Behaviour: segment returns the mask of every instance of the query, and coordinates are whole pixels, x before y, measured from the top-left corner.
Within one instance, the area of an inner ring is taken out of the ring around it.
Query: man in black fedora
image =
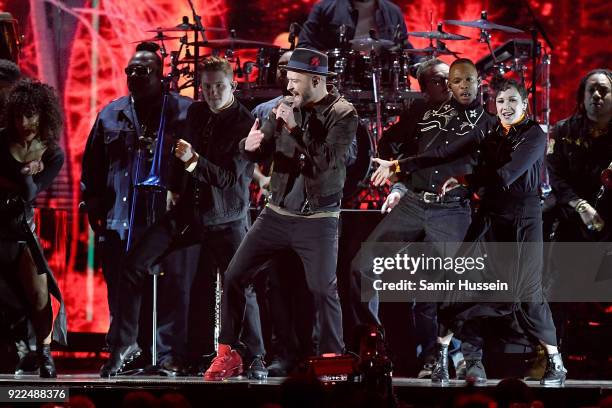
[[[340,353],[344,350],[341,310],[336,281],[339,211],[346,171],[345,159],[359,121],[355,108],[337,93],[335,88],[327,87],[326,79],[329,75],[326,55],[312,50],[296,48],[286,66],[289,96],[282,100],[261,125],[257,119],[246,138],[241,141],[240,148],[245,158],[254,162],[262,162],[270,158],[274,161],[271,175],[269,203],[252,226],[228,267],[221,304],[222,322],[217,356],[204,376],[205,380],[221,380],[243,373],[239,339],[245,307],[244,289],[252,281],[260,266],[280,251],[292,250],[299,256],[303,264],[308,287],[312,292],[320,326],[319,353]]]

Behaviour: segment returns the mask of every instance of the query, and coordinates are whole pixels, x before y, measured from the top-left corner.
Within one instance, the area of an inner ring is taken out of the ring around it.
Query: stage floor
[[[121,376],[110,379],[103,379],[94,373],[88,374],[61,375],[56,379],[43,379],[33,375],[16,376],[12,375],[0,375],[0,387],[67,387],[71,395],[86,395],[93,400],[96,406],[108,406],[119,403],[127,393],[138,390],[147,391],[159,396],[169,392],[179,392],[192,402],[193,406],[198,406],[197,402],[205,399],[208,403],[226,407],[242,407],[248,400],[248,406],[259,407],[269,403],[278,403],[281,398],[281,385],[286,378],[270,378],[264,381],[252,381],[240,376],[221,382],[206,382],[200,377]],[[468,392],[478,392],[493,396],[500,379],[491,379],[484,385],[477,387],[467,387],[464,381],[452,380],[448,386],[433,385],[429,379],[393,378],[394,393],[399,400],[414,407],[438,407],[451,406],[456,396]],[[563,387],[543,387],[536,381],[526,381],[534,398],[544,402],[546,407],[595,407],[604,396],[612,395],[612,381],[604,380],[600,381],[568,380]],[[353,383],[339,383],[331,386],[325,387],[325,391],[332,400],[342,400],[354,395],[361,385]]]

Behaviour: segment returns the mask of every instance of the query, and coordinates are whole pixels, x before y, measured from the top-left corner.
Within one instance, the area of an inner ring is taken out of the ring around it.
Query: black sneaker
[[[248,369],[246,371],[247,378],[257,380],[263,380],[267,379],[268,375],[268,370],[265,366],[262,356],[255,356],[249,365]]]
[[[28,353],[23,355],[20,359],[15,369],[15,375],[30,375],[38,373],[39,367],[38,356],[36,352],[31,351]]]
[[[138,345],[135,343],[128,346],[113,347],[109,358],[100,370],[100,376],[103,378],[107,378],[121,373],[127,365],[139,357],[142,351]]]
[[[560,353],[556,353],[554,354],[549,354],[548,357],[546,369],[544,374],[540,381],[540,385],[563,385],[566,379],[567,373],[567,369],[565,369]]]
[[[431,374],[431,379],[432,383],[443,385],[449,384],[450,379],[449,375],[448,358],[448,345],[438,344],[437,355],[436,361]]]
[[[487,378],[485,370],[481,360],[466,360],[466,382],[471,383],[478,385],[486,384]]]
[[[181,376],[186,374],[186,369],[184,364],[176,357],[170,355],[163,359],[159,366],[160,371],[165,374],[169,376]]]
[[[418,379],[422,379],[431,378],[432,373],[435,366],[435,362],[427,362],[423,364],[423,365],[417,376]]]

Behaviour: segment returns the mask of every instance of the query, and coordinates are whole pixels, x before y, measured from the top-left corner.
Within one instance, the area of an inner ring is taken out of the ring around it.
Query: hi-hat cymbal
[[[444,22],[445,24],[461,26],[476,28],[483,30],[496,30],[505,32],[510,33],[521,33],[524,31],[513,27],[493,23],[485,19],[480,19],[478,20],[469,21],[455,20],[445,20]]]
[[[202,47],[215,48],[242,49],[259,48],[281,48],[274,44],[265,42],[249,40],[244,40],[244,39],[228,37],[223,39],[217,39],[205,41],[191,42],[187,43],[187,45],[197,45]]]
[[[441,49],[434,47],[425,47],[427,48],[415,49],[404,49],[403,52],[408,54],[423,55],[451,55],[460,54],[462,53],[452,51],[447,49]]]
[[[455,34],[438,31],[425,31],[423,32],[410,32],[406,33],[410,36],[432,39],[447,40],[467,40],[471,38],[461,35]]]
[[[183,37],[181,36],[167,36],[160,33],[159,35],[149,38],[136,41],[131,42],[133,43],[148,42],[162,41],[179,39]]]
[[[374,51],[382,49],[386,49],[390,48],[395,45],[393,41],[381,39],[374,39],[370,37],[364,37],[362,38],[356,38],[349,41],[353,50],[360,51]]]
[[[170,27],[158,27],[154,29],[147,30],[144,32],[166,32],[189,31],[193,31],[193,25],[183,23],[176,26]],[[227,32],[227,30],[223,28],[213,27],[204,27],[205,31],[218,32]]]

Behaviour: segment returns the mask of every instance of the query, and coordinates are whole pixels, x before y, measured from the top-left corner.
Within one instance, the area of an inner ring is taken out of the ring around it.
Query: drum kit
[[[384,128],[393,123],[402,111],[415,99],[423,98],[423,94],[412,90],[410,76],[416,73],[417,64],[424,59],[447,55],[458,58],[461,54],[446,46],[446,41],[471,41],[470,37],[444,31],[442,26],[453,26],[473,28],[480,31],[479,42],[487,45],[489,53],[476,63],[485,86],[482,95],[487,98],[486,84],[494,78],[513,72],[524,81],[527,64],[533,55],[533,44],[540,45],[532,39],[512,39],[494,50],[491,44],[491,33],[496,32],[515,34],[523,33],[520,29],[495,23],[488,20],[486,11],[482,11],[479,19],[471,21],[455,20],[445,20],[429,31],[408,32],[408,36],[429,40],[429,46],[422,48],[408,48],[399,40],[394,41],[378,38],[374,30],[370,31],[369,36],[352,39],[347,38],[346,27],[341,26],[338,32],[338,47],[327,51],[329,69],[336,74],[328,79],[346,99],[354,104],[361,119],[361,127],[368,131],[358,133],[359,156],[364,160],[357,160],[358,169],[353,169],[348,174],[359,179],[358,187],[366,187],[370,166],[370,157],[376,155],[376,147]],[[183,17],[182,23],[176,26],[155,28],[147,31],[155,35],[141,41],[154,41],[160,43],[162,57],[170,56],[170,69],[169,76],[172,90],[177,91],[192,87],[194,99],[199,99],[197,65],[207,55],[225,56],[233,65],[238,84],[236,96],[250,108],[281,94],[275,79],[279,58],[287,50],[271,43],[237,37],[235,30],[230,30],[225,38],[207,39],[206,33],[228,33],[226,29],[202,26]],[[292,24],[289,35],[290,49],[295,47],[297,24]],[[165,46],[166,41],[179,41],[180,48],[167,54]]]

